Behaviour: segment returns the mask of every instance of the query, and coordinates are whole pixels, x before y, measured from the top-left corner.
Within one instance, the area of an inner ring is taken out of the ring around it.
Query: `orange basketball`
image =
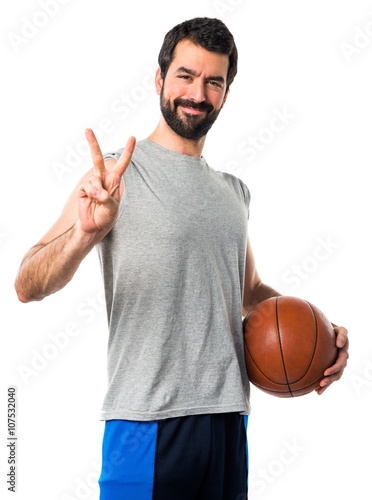
[[[319,387],[319,382],[324,376],[324,371],[334,364],[337,354],[334,330],[330,322],[318,308],[303,299],[287,296],[281,296],[268,299],[256,305],[245,317],[243,323],[246,368],[250,381],[256,386],[267,393],[280,397],[292,397],[304,395]]]

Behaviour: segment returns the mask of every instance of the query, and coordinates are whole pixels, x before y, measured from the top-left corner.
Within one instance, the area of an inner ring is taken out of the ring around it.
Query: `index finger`
[[[122,176],[130,163],[134,149],[135,149],[136,141],[135,137],[131,136],[128,140],[124,149],[121,155],[113,169],[115,171],[121,176]]]
[[[89,146],[94,167],[95,173],[98,175],[105,170],[104,159],[99,145],[94,133],[92,129],[87,128],[85,131],[85,135],[88,142]]]

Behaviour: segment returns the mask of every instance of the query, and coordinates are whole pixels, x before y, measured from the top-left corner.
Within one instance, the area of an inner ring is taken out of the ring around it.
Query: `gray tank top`
[[[197,158],[172,152],[146,139],[137,143],[131,162],[124,175],[125,191],[121,201],[119,217],[113,229],[97,246],[104,279],[109,330],[108,351],[108,386],[101,414],[101,420],[120,419],[145,421],[197,414],[234,412],[249,413],[249,382],[246,374],[242,333],[242,299],[249,204],[250,197],[248,189],[242,181],[232,175],[211,169],[203,158]],[[105,154],[105,159],[120,156],[120,151]]]

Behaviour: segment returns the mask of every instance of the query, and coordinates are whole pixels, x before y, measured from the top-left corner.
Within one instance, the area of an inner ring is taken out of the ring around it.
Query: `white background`
[[[12,498],[7,489],[6,395],[9,384],[18,387],[18,499],[50,500],[97,500],[103,423],[98,418],[106,386],[106,356],[107,328],[101,292],[102,284],[96,252],[91,252],[67,288],[39,303],[19,304],[12,285],[23,254],[40,238],[57,217],[71,189],[90,165],[84,142],[84,128],[91,127],[98,133],[103,151],[121,148],[130,134],[143,139],[155,128],[159,115],[158,98],[152,87],[158,53],[165,33],[177,23],[194,16],[221,17],[234,34],[239,50],[239,72],[225,107],[208,138],[204,154],[211,167],[236,173],[249,186],[252,196],[249,231],[259,271],[263,280],[284,294],[306,298],[323,310],[332,322],[347,326],[351,340],[350,359],[343,378],[320,397],[315,394],[284,401],[252,389],[252,413],[249,423],[251,500],[291,499],[366,498],[370,493],[371,447],[372,344],[370,314],[371,252],[370,219],[371,211],[370,182],[366,179],[371,167],[372,3],[364,0],[280,0],[206,0],[135,2],[73,0],[61,2],[20,1],[1,3],[1,138],[0,295],[1,302],[0,497]],[[247,142],[251,136],[261,139],[260,150],[248,157]],[[279,130],[269,132],[273,117],[280,113],[287,115]]]

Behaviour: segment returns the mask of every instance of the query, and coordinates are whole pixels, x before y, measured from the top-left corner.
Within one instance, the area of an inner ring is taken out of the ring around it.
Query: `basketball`
[[[319,309],[305,300],[299,298],[287,296],[280,296],[267,299],[257,304],[246,316],[243,321],[244,348],[247,373],[250,380],[256,387],[269,394],[282,398],[301,396],[309,393],[318,387],[326,369],[333,365],[337,355],[334,330],[329,320]]]

